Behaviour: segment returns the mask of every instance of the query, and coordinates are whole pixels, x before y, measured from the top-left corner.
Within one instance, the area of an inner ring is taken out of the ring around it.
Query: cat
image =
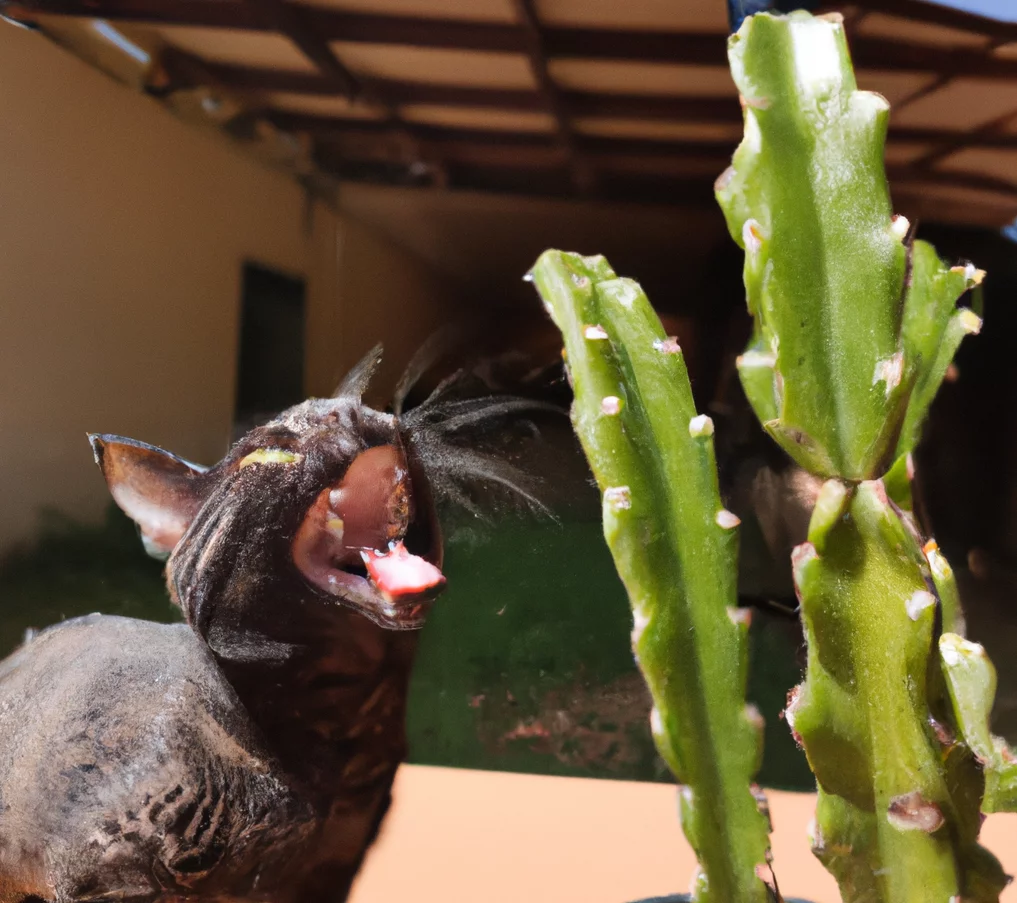
[[[74,619],[43,630],[0,664],[0,903],[179,900],[263,900],[275,903],[343,902],[389,805],[393,778],[406,753],[405,715],[408,683],[419,630],[444,583],[436,496],[462,497],[462,481],[477,478],[507,485],[538,505],[520,472],[453,439],[536,404],[522,399],[450,398],[445,383],[410,413],[386,413],[366,407],[360,398],[381,355],[378,347],[351,372],[333,398],[308,400],[247,433],[214,468],[201,468],[154,446],[108,434],[89,437],[114,501],[136,522],[147,550],[167,558],[167,586],[185,621],[171,626],[102,614]]]

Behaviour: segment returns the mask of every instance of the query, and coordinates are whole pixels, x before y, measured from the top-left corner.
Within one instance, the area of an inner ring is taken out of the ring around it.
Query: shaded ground
[[[424,633],[410,698],[411,761],[421,763],[526,772],[655,780],[671,780],[654,751],[647,724],[649,702],[628,648],[631,623],[627,602],[596,521],[537,522],[508,521],[496,525],[461,524],[448,530],[447,572],[450,588],[440,600]],[[144,555],[132,524],[113,508],[102,528],[84,528],[54,519],[36,549],[9,559],[0,570],[0,652],[5,654],[20,643],[26,631],[93,610],[169,622],[177,617],[163,587],[160,564]],[[750,694],[767,718],[766,759],[761,779],[774,786],[809,787],[812,781],[778,714],[788,688],[799,678],[795,630],[783,619],[757,617],[753,628],[756,635]]]

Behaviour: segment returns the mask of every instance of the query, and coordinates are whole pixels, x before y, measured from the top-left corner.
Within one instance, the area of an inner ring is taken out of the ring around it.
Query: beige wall
[[[308,383],[316,393],[329,389],[336,374],[379,337],[387,337],[394,353],[390,368],[441,316],[448,291],[427,269],[361,226],[339,219],[319,204],[310,210],[298,184],[243,156],[220,138],[185,126],[154,102],[119,85],[41,37],[0,23],[0,360],[0,551],[35,532],[39,507],[50,506],[82,519],[99,515],[107,499],[84,438],[85,431],[118,432],[163,445],[199,461],[213,461],[222,451],[231,426],[241,264],[247,258],[309,279]]]

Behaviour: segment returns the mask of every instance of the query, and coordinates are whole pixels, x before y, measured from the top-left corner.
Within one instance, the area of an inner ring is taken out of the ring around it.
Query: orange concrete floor
[[[522,775],[405,765],[397,777],[394,808],[354,890],[351,903],[562,903],[620,903],[687,889],[695,860],[678,827],[675,788],[659,784]],[[805,832],[815,804],[812,795],[770,791],[768,795],[774,824],[774,864],[784,896],[805,897],[817,903],[838,903],[836,885],[809,852]],[[983,842],[1000,857],[1011,874],[1017,873],[1017,815],[990,816],[983,829]],[[1017,903],[1017,886],[1013,885],[1001,897],[1002,903]]]

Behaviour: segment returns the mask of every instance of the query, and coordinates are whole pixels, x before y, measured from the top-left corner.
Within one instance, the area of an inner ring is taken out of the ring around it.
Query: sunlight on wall
[[[249,159],[219,138],[184,125],[153,101],[118,84],[35,34],[0,23],[0,159],[0,398],[0,550],[36,531],[38,510],[50,506],[77,518],[95,518],[108,501],[84,437],[86,431],[118,432],[164,446],[197,461],[210,462],[222,455],[231,425],[242,261],[249,259],[308,280],[308,387],[318,393],[331,390],[333,377],[381,337],[390,340],[389,374],[408,358],[408,349],[442,318],[450,291],[423,264],[317,203],[309,212],[303,191],[295,182]],[[337,233],[348,247],[338,273]]]

